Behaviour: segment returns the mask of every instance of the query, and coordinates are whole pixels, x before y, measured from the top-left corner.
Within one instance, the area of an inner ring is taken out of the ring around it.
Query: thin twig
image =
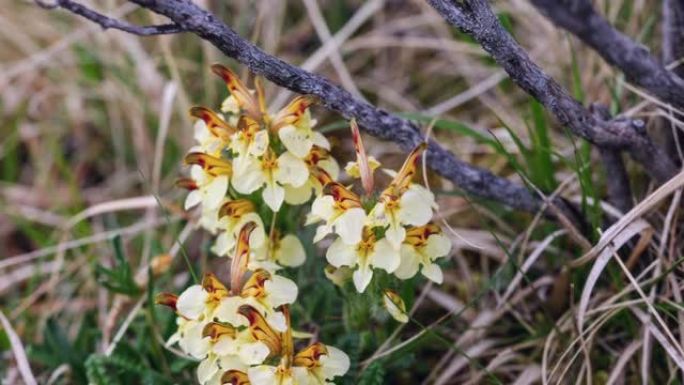
[[[49,9],[56,8],[61,8],[70,11],[98,24],[104,29],[115,29],[141,36],[150,36],[166,34],[172,34],[185,32],[183,28],[174,23],[158,25],[144,26],[139,26],[120,20],[108,17],[81,4],[70,0],[58,0],[52,5],[40,0],[35,1],[42,7]]]

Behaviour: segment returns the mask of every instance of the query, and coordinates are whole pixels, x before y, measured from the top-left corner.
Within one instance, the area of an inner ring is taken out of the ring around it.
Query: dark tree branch
[[[684,0],[665,0],[663,3],[663,47],[662,54],[664,63],[669,64],[680,60],[684,60]],[[684,76],[684,65],[680,64],[672,71],[680,76]]]
[[[664,0],[662,6],[662,16],[663,20],[662,35],[662,59],[664,63],[669,64],[679,62],[672,71],[682,78],[684,75],[684,65],[679,61],[684,60],[684,0]],[[679,148],[681,143],[684,143],[684,134],[674,126],[671,119],[664,118],[659,120],[660,125],[658,127],[662,135],[665,139],[665,145],[671,157],[680,163],[682,162]]]
[[[602,164],[605,171],[608,200],[611,204],[624,213],[628,212],[633,206],[632,194],[629,180],[622,156],[621,151],[612,149],[599,147],[598,149],[602,160]],[[611,118],[608,108],[602,105],[596,104],[591,105],[591,111],[598,119],[607,120]]]
[[[662,101],[668,103],[677,108],[684,108],[684,80],[664,67],[657,58],[650,54],[648,49],[617,30],[605,19],[597,13],[590,0],[530,0],[534,5],[548,18],[554,23],[574,34],[598,53],[610,64],[620,69],[625,75],[628,81],[642,88]],[[675,7],[669,8],[673,10],[672,20],[679,18],[679,24],[669,24],[681,32],[681,15],[682,0],[666,0],[672,4],[677,3],[679,10]],[[666,18],[664,27],[668,28],[668,23]],[[682,51],[681,44],[678,48],[680,55]]]
[[[676,167],[664,151],[656,146],[648,136],[642,121],[625,119],[602,120],[595,117],[562,87],[529,58],[528,54],[503,27],[492,11],[486,0],[427,0],[431,5],[450,23],[471,36],[501,65],[515,83],[545,106],[561,124],[571,129],[573,133],[587,140],[598,147],[629,151],[633,158],[644,166],[645,170],[658,182],[663,183],[676,173]]]
[[[69,0],[57,0],[52,4],[48,4],[41,0],[37,0],[37,3],[44,8],[62,8],[79,15],[89,20],[98,24],[104,29],[115,29],[141,36],[148,36],[179,33],[184,31],[180,26],[174,23],[160,25],[144,26],[139,26],[123,21],[111,18],[89,8],[79,3]]]
[[[322,76],[302,70],[266,53],[240,36],[211,13],[201,8],[188,0],[131,0],[132,2],[168,18],[183,31],[191,32],[214,45],[226,55],[235,59],[246,66],[254,73],[263,76],[276,84],[301,94],[317,95],[324,106],[348,118],[354,117],[366,132],[381,139],[393,141],[405,150],[411,149],[423,140],[423,135],[415,124],[355,98],[351,94]],[[456,184],[466,192],[475,196],[492,200],[516,209],[536,213],[542,206],[542,199],[523,186],[462,161],[452,153],[431,140],[426,154],[428,166],[440,175]],[[565,201],[558,199],[553,202],[556,212],[560,211],[575,224],[581,226],[584,221]],[[547,210],[548,215],[554,215],[554,210]]]

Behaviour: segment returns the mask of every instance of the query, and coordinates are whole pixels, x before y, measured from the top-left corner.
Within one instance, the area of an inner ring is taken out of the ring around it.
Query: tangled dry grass
[[[322,73],[372,104],[427,121],[439,117],[432,134],[462,159],[514,180],[532,182],[544,195],[560,195],[580,206],[596,231],[585,236],[538,215],[522,213],[463,194],[458,188],[433,176],[429,181],[440,202],[442,219],[453,228],[454,249],[442,287],[417,286],[411,312],[415,322],[388,332],[383,339],[359,349],[358,363],[350,383],[370,378],[368,371],[380,372],[381,383],[466,384],[489,383],[536,384],[576,383],[599,384],[672,383],[684,382],[684,305],[682,298],[681,192],[683,173],[657,189],[640,169],[628,163],[635,206],[629,213],[621,213],[605,202],[607,178],[598,153],[553,122],[527,95],[518,90],[478,45],[454,30],[422,0],[250,1],[213,2],[198,1],[267,52],[310,71]],[[178,290],[189,281],[181,253],[184,249],[193,263],[225,270],[221,261],[209,256],[206,236],[193,231],[192,218],[181,210],[182,192],[173,187],[183,153],[192,143],[192,124],[186,112],[194,104],[217,105],[224,93],[207,69],[214,62],[230,62],[214,48],[190,35],[141,38],[118,31],[103,32],[97,26],[63,12],[48,12],[27,1],[15,1],[0,9],[0,103],[3,113],[0,134],[0,347],[2,383],[16,384],[34,377],[41,383],[84,383],[84,361],[92,354],[110,357],[120,344],[140,337],[146,318],[152,317],[145,295],[134,298],[111,292],[98,281],[97,266],[115,266],[116,246],[120,239],[139,287],[146,291],[155,284]],[[622,75],[574,38],[550,24],[527,0],[496,2],[498,16],[538,64],[586,104],[598,102],[625,116],[644,119],[654,136],[682,124],[680,115],[625,81]],[[653,0],[595,1],[613,25],[657,52],[660,47],[660,2]],[[320,108],[321,126],[338,137],[337,156],[348,161],[353,151],[341,118]],[[161,21],[127,3],[103,0],[96,5],[109,13],[148,24]],[[369,153],[393,166],[404,157],[394,144],[368,139]],[[181,365],[157,370],[192,382],[192,373]],[[157,353],[162,356],[165,329],[150,322]],[[285,103],[287,91],[268,85],[267,95],[276,105]],[[319,329],[326,322],[314,316],[308,323]]]

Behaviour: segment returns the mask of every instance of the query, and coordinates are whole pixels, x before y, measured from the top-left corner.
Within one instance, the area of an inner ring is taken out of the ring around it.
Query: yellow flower
[[[205,209],[213,209],[219,206],[226,194],[229,182],[229,178],[232,173],[232,166],[229,161],[201,153],[193,152],[185,156],[185,164],[191,165],[190,172],[190,176],[193,184],[185,182],[185,187],[191,190],[186,198],[184,206],[187,210],[201,203]]]
[[[315,343],[304,349],[295,355],[293,365],[293,369],[295,373],[295,377],[299,379],[299,384],[332,384],[330,381],[339,376],[343,376],[349,369],[350,363],[349,357],[341,350],[332,346],[328,346],[320,343]]]
[[[306,97],[298,97],[293,100],[288,107],[284,111],[301,111],[304,107],[304,113],[300,114],[289,114],[299,120],[292,123],[283,125],[282,127],[277,128],[278,136],[285,147],[289,151],[299,158],[305,157],[310,151],[314,144],[324,147],[329,147],[329,142],[319,133],[312,130],[317,121],[311,119],[310,113],[308,109],[311,99]],[[279,121],[287,121],[292,119],[286,119],[280,118]]]
[[[324,269],[324,273],[326,277],[334,284],[340,287],[344,287],[345,282],[352,277],[353,271],[347,266],[343,266],[337,269],[335,266],[328,264]]]
[[[344,242],[341,237],[335,240],[327,251],[326,256],[329,263],[335,267],[348,266],[355,270],[352,276],[353,281],[356,288],[359,293],[363,293],[372,279],[373,273],[372,268],[380,268],[390,273],[394,272],[400,264],[400,258],[399,254],[389,243],[385,237],[378,241],[372,229],[364,226],[362,239],[360,239],[358,243],[350,245]]]
[[[273,230],[269,242],[264,242],[261,247],[256,249],[249,264],[249,270],[256,270],[260,268],[273,272],[277,271],[283,267],[296,267],[301,266],[304,262],[306,257],[306,253],[302,244],[298,237],[292,234],[288,234],[281,236],[279,231]]]
[[[284,332],[287,328],[285,317],[282,312],[273,310],[283,305],[292,304],[296,300],[298,293],[298,288],[294,282],[284,277],[269,273],[268,271],[262,269],[254,272],[242,289],[241,296],[243,298],[249,299],[249,304],[260,311],[260,313],[265,315],[266,320],[276,331]],[[219,311],[217,311],[217,316],[220,316]]]
[[[223,79],[231,96],[230,100],[227,99],[222,106],[222,110],[227,113],[239,114],[243,114],[256,121],[261,121],[265,112],[263,88],[257,83],[257,94],[255,98],[254,92],[248,89],[235,73],[223,65],[216,64],[211,66],[212,71],[217,75]]]
[[[422,226],[428,223],[433,216],[434,195],[422,186],[411,183],[413,177],[416,172],[417,161],[420,154],[425,147],[425,144],[421,144],[412,151],[402,167],[390,184],[381,194],[378,202],[371,212],[370,215],[375,225],[388,226],[385,236],[394,248],[399,249],[406,235],[404,225],[417,226]]]
[[[224,66],[217,64],[212,66],[213,72],[223,79],[231,95],[222,105],[222,110],[227,113],[243,115],[258,123],[263,123],[265,127],[273,132],[278,132],[282,142],[288,150],[302,157],[307,154],[312,144],[317,140],[311,129],[315,122],[311,120],[308,109],[314,102],[313,96],[299,96],[294,99],[286,106],[272,116],[268,112],[265,104],[264,91],[259,77],[255,81],[255,91],[249,90],[231,70]],[[279,133],[284,129],[283,134]]]
[[[290,204],[297,205],[307,202],[311,197],[312,189],[317,196],[321,195],[324,186],[327,182],[337,180],[339,173],[339,166],[335,159],[330,154],[328,149],[318,145],[313,145],[309,153],[303,159],[309,171],[309,176],[306,182],[300,187],[285,186],[285,201]]]
[[[349,161],[345,167],[345,171],[350,177],[358,179],[361,177],[358,161]],[[372,156],[368,156],[368,164],[371,171],[375,170],[381,166],[381,163],[377,159]]]
[[[191,108],[190,115],[198,119],[194,126],[194,139],[198,142],[198,146],[194,147],[190,151],[202,152],[214,156],[219,157],[221,153],[230,143],[231,136],[236,132],[236,129],[227,123],[219,116],[214,112],[207,108],[195,106]]]
[[[324,189],[324,194],[316,198],[312,205],[311,214],[307,220],[307,224],[323,221],[324,223],[318,227],[314,238],[314,242],[318,242],[324,237],[334,231],[346,245],[357,245],[361,240],[363,226],[366,221],[366,213],[362,207],[360,198],[342,185],[336,182],[330,182]]]
[[[262,194],[265,203],[275,212],[279,210],[284,200],[285,194],[285,190],[283,186],[288,185],[296,188],[302,186],[310,176],[305,162],[288,152],[286,152],[276,158],[274,152],[268,149],[263,156],[259,158],[253,157],[245,159],[245,165],[235,172],[232,178],[232,185],[239,192],[243,194],[250,194],[264,186]]]
[[[170,345],[177,342],[183,351],[197,358],[203,358],[208,352],[211,346],[209,341],[202,336],[202,332],[207,322],[212,319],[213,313],[222,298],[228,295],[228,291],[224,285],[220,283],[213,274],[208,274],[203,278],[202,285],[194,285],[189,287],[178,297],[167,294],[159,296],[157,302],[172,307],[179,316],[177,320],[178,330],[166,343]]]
[[[291,367],[283,363],[277,366],[263,365],[250,368],[247,372],[251,385],[302,385],[333,384],[332,380],[336,377],[343,376],[349,369],[350,361],[347,355],[342,351],[334,347],[325,345],[321,343],[314,343],[295,355]]]
[[[246,116],[242,116],[238,123],[238,130],[232,137],[230,145],[231,150],[238,156],[234,159],[235,167],[237,172],[242,172],[246,166],[246,162],[253,157],[263,156],[269,147],[269,139],[268,132],[262,129],[258,122]]]
[[[430,224],[420,227],[411,228],[407,231],[406,238],[400,249],[401,257],[401,264],[394,273],[399,279],[407,279],[412,277],[417,273],[420,267],[423,275],[436,283],[441,284],[443,280],[443,275],[439,266],[433,262],[435,260],[448,255],[451,249],[451,241],[448,237],[444,235],[439,227],[433,224]]]
[[[409,319],[406,311],[406,307],[404,302],[402,298],[395,292],[386,288],[383,292],[383,304],[388,312],[393,318],[399,322],[403,323],[407,323]]]
[[[230,256],[233,252],[240,232],[245,224],[252,222],[256,223],[256,228],[252,232],[249,239],[250,248],[256,248],[260,247],[265,243],[266,237],[263,221],[260,216],[256,213],[254,204],[250,201],[246,199],[237,199],[239,200],[227,201],[223,204],[218,212],[218,216],[214,211],[214,216],[218,217],[218,225],[223,231],[216,239],[211,251],[220,256]]]

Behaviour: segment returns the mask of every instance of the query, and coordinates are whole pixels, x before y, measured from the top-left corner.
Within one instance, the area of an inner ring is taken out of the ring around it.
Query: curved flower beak
[[[218,217],[221,218],[225,216],[229,216],[234,218],[238,218],[248,213],[254,212],[255,208],[254,204],[250,200],[244,199],[239,199],[237,200],[229,201],[223,204],[219,210]]]
[[[258,120],[262,120],[262,112],[259,103],[248,89],[235,73],[226,67],[220,64],[215,64],[211,66],[212,71],[217,75],[222,78],[231,94],[235,99],[240,108],[252,118]]]
[[[197,184],[193,179],[189,178],[178,178],[175,183],[176,187],[182,188],[189,191],[197,190],[199,186]]]
[[[240,292],[242,279],[247,269],[249,258],[250,248],[249,241],[251,233],[257,226],[255,222],[249,222],[242,227],[239,234],[235,252],[231,264],[231,292],[236,295]]]
[[[216,342],[220,338],[224,336],[231,338],[235,338],[236,334],[236,329],[229,325],[216,322],[210,322],[205,325],[202,331],[202,337],[209,337],[211,341]]]
[[[177,310],[177,306],[178,296],[174,294],[170,293],[160,293],[156,295],[155,299],[155,303],[161,305],[167,306],[175,311]]]
[[[293,362],[294,366],[309,368],[314,368],[320,365],[320,356],[328,354],[328,350],[325,345],[319,342],[316,342],[297,353],[294,358]]]
[[[222,298],[228,296],[228,290],[224,284],[212,273],[206,273],[203,278],[202,283],[202,287],[209,295],[209,301],[214,301],[218,302]]]
[[[245,284],[241,292],[241,297],[250,297],[259,298],[265,296],[265,282],[271,278],[271,274],[267,271],[262,269],[259,269],[252,274]]]
[[[236,132],[236,128],[232,127],[221,118],[214,112],[206,107],[196,106],[190,109],[190,115],[204,121],[212,135],[226,142],[230,139],[230,135]]]
[[[226,175],[230,176],[232,173],[232,165],[230,161],[199,152],[191,152],[185,156],[184,161],[186,165],[198,165],[209,174],[213,176]]]
[[[249,323],[249,331],[253,339],[263,343],[269,348],[271,356],[280,354],[282,347],[280,335],[273,330],[268,324],[264,317],[253,307],[249,305],[243,305],[238,309],[238,313],[246,318]]]
[[[271,128],[273,131],[277,131],[281,128],[288,125],[295,124],[302,118],[308,108],[315,103],[315,98],[306,94],[305,96],[298,96],[276,114],[271,123]]]
[[[389,195],[400,196],[408,189],[417,170],[417,165],[419,157],[423,151],[427,148],[427,143],[423,142],[412,150],[399,171],[395,176],[389,186],[383,191],[383,195]]]

